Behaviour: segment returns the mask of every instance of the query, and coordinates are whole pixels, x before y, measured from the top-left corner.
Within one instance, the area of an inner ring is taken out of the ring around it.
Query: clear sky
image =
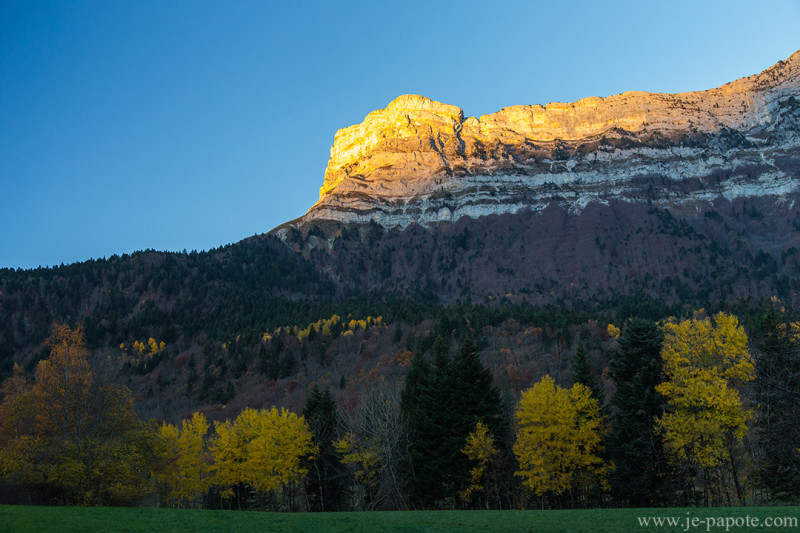
[[[467,116],[487,114],[514,104],[543,104],[635,90],[670,92],[706,89],[759,72],[800,49],[800,0],[790,1],[518,1],[267,1],[95,1],[0,0],[0,267],[33,267],[67,263],[149,248],[160,250],[209,249],[267,231],[302,214],[316,201],[336,129],[354,124],[403,93],[415,93],[462,107]]]

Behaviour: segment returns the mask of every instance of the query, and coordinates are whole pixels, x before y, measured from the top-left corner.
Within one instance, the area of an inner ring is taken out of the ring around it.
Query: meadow
[[[797,531],[800,507],[697,508],[498,511],[416,511],[309,513],[282,513],[136,508],[0,506],[0,530],[14,532],[243,532],[297,533],[310,532],[538,532],[568,532],[717,531]],[[654,518],[673,518],[675,526],[658,525]],[[773,527],[764,527],[768,519]],[[648,519],[650,524],[644,525],[642,519]]]

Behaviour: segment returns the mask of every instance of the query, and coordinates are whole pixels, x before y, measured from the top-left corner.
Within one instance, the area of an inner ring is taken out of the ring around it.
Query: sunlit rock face
[[[319,201],[297,223],[331,220],[354,224],[375,221],[386,227],[405,227],[414,223],[429,225],[470,217],[541,210],[553,203],[578,213],[591,202],[644,201],[674,209],[688,208],[720,198],[783,196],[797,191],[800,178],[800,51],[764,72],[710,90],[675,94],[629,92],[604,98],[590,97],[571,103],[509,107],[488,116],[464,118],[462,109],[415,95],[399,96],[384,109],[371,112],[362,123],[341,130],[336,134]]]

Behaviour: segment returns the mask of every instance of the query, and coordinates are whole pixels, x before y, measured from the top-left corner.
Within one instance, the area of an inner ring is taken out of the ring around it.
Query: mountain
[[[372,384],[401,382],[413,353],[429,353],[439,335],[453,342],[473,336],[497,382],[517,391],[545,372],[569,380],[569,355],[580,337],[601,369],[610,342],[605,325],[636,316],[655,320],[700,309],[733,311],[746,318],[773,295],[791,310],[800,306],[800,52],[762,73],[707,91],[677,94],[628,93],[565,104],[508,107],[492,115],[465,119],[460,109],[418,96],[403,96],[336,135],[318,202],[303,216],[264,234],[208,252],[186,254],[149,251],[52,268],[29,270],[0,269],[0,379],[18,362],[31,372],[48,352],[46,340],[53,323],[83,324],[98,374],[131,387],[141,414],[174,421],[199,408],[215,419],[233,416],[245,406],[283,405],[299,411],[312,385],[333,388],[340,405],[356,405]]]
[[[706,91],[672,94],[634,92],[543,106],[515,106],[478,118],[465,118],[460,108],[413,95],[401,96],[360,123],[337,132],[319,199],[304,216],[272,232],[341,284],[353,290],[425,288],[447,301],[500,298],[539,303],[611,298],[616,294],[642,293],[671,303],[715,301],[727,306],[741,300],[776,295],[795,299],[800,219],[800,56],[800,51],[764,72]]]
[[[691,209],[720,198],[780,197],[797,190],[800,137],[800,51],[764,72],[710,90],[675,94],[629,92],[604,98],[590,97],[571,103],[507,107],[492,115],[465,118],[460,108],[414,95],[399,96],[384,109],[371,112],[362,123],[341,130],[336,134],[319,200],[298,223],[325,220],[355,223],[374,221],[385,227],[405,227],[414,223],[426,226],[471,217],[541,210],[554,203],[576,214],[592,203],[647,201],[658,207]]]

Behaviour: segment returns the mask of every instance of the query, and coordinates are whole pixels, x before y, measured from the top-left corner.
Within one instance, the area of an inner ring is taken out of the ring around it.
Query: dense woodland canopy
[[[800,257],[792,247],[777,253],[751,247],[746,235],[763,226],[777,235],[789,226],[800,232],[797,219],[767,225],[758,204],[720,205],[688,221],[661,210],[641,210],[642,219],[618,223],[608,216],[592,222],[599,233],[582,262],[616,261],[603,279],[585,278],[564,263],[534,269],[528,261],[530,233],[505,217],[455,224],[433,232],[415,226],[401,232],[370,225],[358,228],[320,226],[290,231],[285,243],[268,234],[202,254],[145,252],[53,268],[0,271],[0,460],[2,501],[85,504],[136,504],[223,508],[299,510],[558,507],[758,504],[797,501],[800,472],[798,421],[800,380],[795,272]],[[621,263],[629,255],[655,251],[670,261],[642,262],[664,271],[650,272]],[[544,446],[547,435],[558,436],[562,449]],[[561,463],[547,454],[571,457]]]
[[[800,481],[797,394],[799,388],[800,328],[774,300],[766,306],[748,334],[733,314],[696,312],[690,319],[630,320],[607,327],[607,372],[588,361],[582,340],[568,363],[580,367],[555,379],[548,374],[532,380],[517,395],[482,363],[472,339],[438,335],[429,350],[419,350],[405,363],[403,380],[370,382],[354,404],[340,405],[348,396],[314,386],[300,414],[283,408],[245,409],[229,419],[212,420],[196,411],[176,425],[137,415],[130,389],[107,381],[98,358],[92,359],[81,327],[55,326],[47,341],[48,353],[30,375],[19,364],[2,384],[0,408],[0,470],[5,501],[91,505],[150,505],[236,509],[307,510],[433,509],[758,504],[799,501]],[[336,319],[320,323],[320,330],[338,327]],[[363,323],[379,329],[379,320]]]

